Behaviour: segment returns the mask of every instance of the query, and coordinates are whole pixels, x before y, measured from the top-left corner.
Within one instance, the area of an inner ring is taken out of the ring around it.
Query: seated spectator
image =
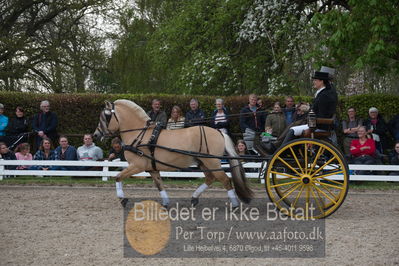
[[[108,160],[113,161],[117,160],[122,161],[126,161],[124,154],[124,149],[122,145],[122,140],[117,137],[116,137],[112,139],[111,144],[112,147],[109,155]]]
[[[181,109],[179,106],[175,105],[172,109],[171,112],[171,116],[168,121],[167,125],[167,129],[172,130],[182,128],[184,128],[184,125],[185,117],[183,117]]]
[[[286,126],[287,126],[291,125],[294,121],[294,115],[296,111],[294,98],[291,96],[287,96],[285,100],[285,106],[282,110],[285,116],[285,118]]]
[[[78,160],[83,161],[99,161],[103,159],[103,153],[102,149],[98,147],[93,143],[93,139],[91,134],[85,134],[83,139],[84,145],[80,146],[77,150],[77,152]],[[87,166],[88,167],[83,167],[80,169],[84,170],[88,170],[93,169],[93,167]],[[98,169],[95,166],[94,169]]]
[[[8,117],[3,114],[4,112],[4,105],[0,103],[0,136],[5,136],[5,131],[8,124]]]
[[[227,134],[229,133],[229,118],[228,116],[229,114],[227,110],[224,106],[224,102],[223,99],[218,98],[215,102],[216,108],[213,112],[212,114],[211,123],[211,127],[217,129],[221,132]]]
[[[185,118],[185,127],[190,127],[194,126],[205,125],[205,113],[200,109],[199,108],[199,104],[198,100],[193,98],[190,102],[190,108],[191,110],[186,113]]]
[[[382,116],[378,113],[378,109],[372,106],[369,110],[369,118],[365,120],[363,124],[366,128],[368,133],[373,135],[373,139],[375,140],[377,149],[378,149],[380,153],[384,153],[383,152],[387,147],[387,138],[386,133],[388,129],[386,124]]]
[[[358,139],[352,140],[350,148],[351,155],[353,156],[353,160],[352,160],[354,164],[366,164],[371,165],[377,163],[376,156],[376,150],[375,141],[371,138],[367,138],[367,134],[365,126],[361,126],[357,131]],[[368,174],[369,171],[359,171],[359,174]]]
[[[0,142],[0,159],[7,160],[17,160],[17,159],[14,153],[8,149],[8,148],[5,142]],[[12,170],[16,168],[17,167],[12,165],[10,166],[6,166],[5,169]]]
[[[399,141],[399,114],[397,114],[388,122],[388,126],[389,130],[391,133],[395,141]]]
[[[167,116],[165,112],[161,110],[161,101],[158,99],[153,99],[152,102],[152,110],[147,112],[147,114],[153,122],[160,122],[165,129],[167,121]]]
[[[49,101],[42,101],[40,105],[41,110],[38,114],[34,115],[32,123],[32,128],[37,134],[35,141],[36,147],[39,147],[41,142],[44,137],[50,138],[55,144],[58,136],[57,132],[58,118],[55,113],[50,111],[50,105]]]
[[[281,135],[286,127],[285,116],[283,113],[279,102],[274,103],[273,111],[266,117],[265,130],[266,132],[277,138]]]
[[[32,160],[33,158],[32,154],[30,152],[30,145],[27,143],[22,143],[17,146],[17,147],[15,155],[18,161],[19,160]],[[16,170],[24,170],[29,168],[31,166],[22,165],[21,166],[17,166]]]
[[[389,155],[389,160],[391,165],[399,165],[399,142],[398,140],[395,144],[394,149]],[[392,171],[394,172],[390,172],[390,175],[399,175],[399,171]]]
[[[60,136],[59,141],[59,145],[55,150],[55,157],[59,160],[73,161],[78,160],[77,155],[77,151],[75,147],[70,145],[69,144],[68,138],[65,136]],[[74,167],[70,166],[55,166],[55,167],[51,169],[58,170],[71,170],[75,169]]]
[[[15,117],[10,120],[6,130],[8,145],[10,145],[16,146],[20,143],[26,142],[28,141],[28,137],[27,133],[29,132],[29,128],[28,123],[29,125],[28,117],[27,119],[24,115],[24,110],[22,107],[18,106],[16,109],[15,113]]]
[[[33,160],[56,160],[56,154],[54,150],[50,139],[48,138],[43,138],[42,142],[38,150],[33,157]],[[53,167],[49,166],[31,166],[30,169],[33,170],[48,170]]]
[[[236,147],[236,151],[239,156],[244,156],[249,155],[249,153],[246,146],[245,141],[241,139],[240,138],[237,142]]]
[[[356,111],[354,107],[350,107],[347,111],[348,119],[342,121],[342,127],[344,135],[344,139],[343,146],[345,155],[348,156],[350,155],[350,146],[353,139],[357,139],[358,138],[357,134],[357,130],[358,130],[361,125],[362,127],[363,122],[361,118],[356,117]]]

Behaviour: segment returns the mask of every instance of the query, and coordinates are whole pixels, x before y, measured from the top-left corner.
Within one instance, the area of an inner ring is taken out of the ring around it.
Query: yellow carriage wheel
[[[286,144],[275,152],[268,164],[265,175],[265,181],[267,193],[272,202],[284,213],[299,219],[304,218],[323,218],[329,216],[339,208],[345,199],[348,190],[349,176],[349,171],[345,160],[340,151],[333,145],[324,141],[313,139],[299,139]]]

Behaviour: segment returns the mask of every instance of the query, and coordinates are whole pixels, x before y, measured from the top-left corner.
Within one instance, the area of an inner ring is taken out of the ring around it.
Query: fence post
[[[0,174],[2,174],[5,168],[5,166],[4,165],[0,165]],[[4,180],[3,179],[3,175],[0,175],[0,181]],[[2,161],[5,159],[0,159]]]
[[[104,176],[102,176],[102,181],[108,181],[108,175],[107,177],[105,173],[104,174]],[[103,166],[103,172],[104,172],[108,172],[109,168],[108,166]],[[108,160],[105,160],[105,162],[108,162]]]

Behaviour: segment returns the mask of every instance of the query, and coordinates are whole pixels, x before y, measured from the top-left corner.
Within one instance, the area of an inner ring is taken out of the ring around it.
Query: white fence
[[[20,161],[16,160],[0,160],[0,180],[8,176],[82,176],[102,177],[102,181],[107,181],[109,178],[117,175],[120,171],[109,171],[110,167],[119,168],[124,168],[128,166],[127,162],[118,162],[102,161],[98,162],[90,161],[28,161],[24,160]],[[399,181],[399,165],[351,165],[350,163],[349,168],[351,172],[357,170],[380,171],[397,171],[396,175],[350,175],[350,180],[357,181]],[[84,166],[97,167],[101,167],[103,170],[92,170],[88,171],[84,170],[73,170],[69,171],[61,170],[50,170],[46,171],[42,170],[9,170],[5,169],[5,166],[20,166],[18,165],[41,166],[66,166],[79,167]],[[204,174],[198,170],[193,172],[188,171],[186,172],[179,171],[167,172],[161,171],[161,176],[164,177],[189,178],[203,178]],[[244,168],[246,168],[246,178],[259,178],[259,171],[262,163],[249,163],[243,163]],[[342,175],[329,176],[330,179],[337,180],[342,180]],[[147,173],[143,172],[133,176],[151,176]],[[221,167],[228,168],[229,164],[225,164]],[[226,174],[230,176],[230,172]]]

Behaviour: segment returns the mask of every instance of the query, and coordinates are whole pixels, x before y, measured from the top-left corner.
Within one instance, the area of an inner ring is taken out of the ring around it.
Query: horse
[[[167,193],[164,188],[159,171],[171,171],[188,167],[194,163],[198,163],[205,176],[205,182],[198,187],[192,195],[191,204],[194,206],[198,204],[200,195],[216,180],[220,181],[226,190],[232,207],[235,208],[239,206],[239,200],[249,203],[254,194],[246,182],[245,173],[236,153],[234,145],[229,136],[215,129],[204,126],[200,126],[171,130],[161,130],[155,145],[147,145],[155,135],[157,128],[155,124],[150,122],[150,118],[142,108],[132,101],[122,99],[112,102],[105,101],[105,107],[101,112],[98,126],[92,136],[99,138],[119,133],[125,145],[125,157],[129,164],[129,166],[116,175],[116,194],[124,208],[129,200],[124,195],[122,181],[126,178],[144,171],[149,173],[159,191],[163,207],[168,207],[170,201]],[[222,169],[220,159],[224,152],[228,153],[234,189],[230,179]]]

